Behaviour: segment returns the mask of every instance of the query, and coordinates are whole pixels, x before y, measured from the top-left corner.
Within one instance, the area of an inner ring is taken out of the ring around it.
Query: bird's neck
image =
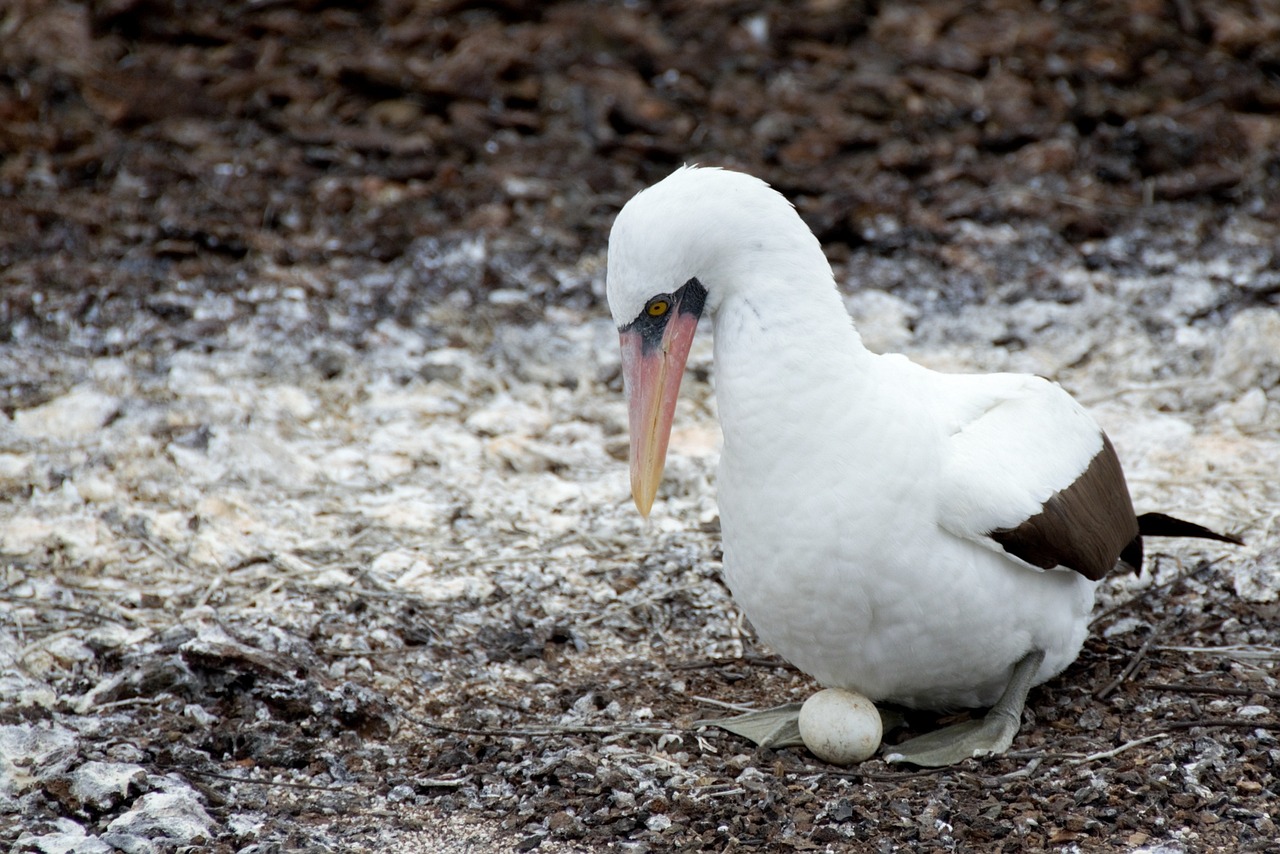
[[[744,452],[789,441],[793,434],[813,435],[827,430],[847,429],[850,403],[864,397],[875,356],[865,348],[829,276],[806,291],[784,282],[761,282],[757,287],[730,294],[719,307],[715,319],[715,364],[717,405],[725,438],[725,453]]]

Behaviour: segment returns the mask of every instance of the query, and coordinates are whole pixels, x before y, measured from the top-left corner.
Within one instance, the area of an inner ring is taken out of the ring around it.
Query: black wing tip
[[[1138,516],[1139,536],[1163,536],[1208,539],[1238,545],[1245,545],[1244,539],[1232,534],[1219,533],[1200,525],[1161,513],[1146,513]]]
[[[1135,573],[1140,575],[1142,571],[1144,552],[1142,536],[1138,535],[1122,550],[1119,560],[1128,567]]]

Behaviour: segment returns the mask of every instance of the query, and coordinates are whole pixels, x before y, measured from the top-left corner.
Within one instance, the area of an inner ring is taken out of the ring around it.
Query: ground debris
[[[1261,6],[1174,3],[1168,16],[1101,4],[671,4],[602,10],[592,3],[58,3],[18,0],[0,12],[0,691],[0,843],[19,851],[666,850],[1267,850],[1275,841],[1280,562],[1280,390],[1277,23]],[[765,750],[694,722],[734,706],[803,701],[817,686],[759,646],[720,581],[709,335],[696,342],[665,483],[647,524],[629,506],[617,333],[603,311],[603,254],[611,217],[630,194],[686,161],[746,167],[783,189],[821,238],[868,342],[949,370],[1020,370],[1055,377],[1088,404],[1117,444],[1139,509],[1163,509],[1242,534],[1248,546],[1226,551],[1195,543],[1153,553],[1142,576],[1108,580],[1080,661],[1029,697],[1029,718],[1009,755],[944,771],[904,772],[876,760],[838,770],[797,749]]]

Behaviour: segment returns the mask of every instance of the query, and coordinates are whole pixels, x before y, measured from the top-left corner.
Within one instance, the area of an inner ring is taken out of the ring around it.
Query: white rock
[[[1274,388],[1280,381],[1280,311],[1259,308],[1242,311],[1233,317],[1223,333],[1224,340],[1213,367],[1214,379],[1228,383],[1240,391],[1256,388]]]
[[[16,671],[0,673],[0,705],[9,705],[13,708],[33,707],[52,708],[57,700],[57,694],[49,685]]]
[[[1229,421],[1239,430],[1246,433],[1269,429],[1277,406],[1270,403],[1262,387],[1252,387],[1237,399],[1213,411],[1213,415],[1222,417]]]
[[[55,832],[41,834],[25,833],[18,838],[15,850],[31,850],[38,851],[42,854],[111,854],[117,849],[94,836],[87,835],[83,826],[68,818],[56,818],[54,822]]]
[[[6,520],[0,531],[0,554],[21,555],[33,552],[42,544],[50,540],[54,535],[56,529],[54,525],[46,521],[30,516],[20,516]]]
[[[172,785],[169,791],[148,793],[137,800],[133,808],[110,822],[107,829],[109,833],[124,834],[146,838],[162,837],[188,843],[210,839],[215,823],[200,803],[196,793],[184,785]]]
[[[118,623],[106,623],[88,631],[85,640],[91,646],[101,650],[114,649],[140,643],[153,634],[152,630],[148,628],[141,628],[129,629]]]
[[[1230,568],[1234,591],[1243,601],[1259,603],[1274,602],[1280,595],[1280,548],[1270,548],[1262,551],[1253,559],[1232,560]]]
[[[68,635],[52,639],[42,647],[61,665],[68,666],[78,663],[91,662],[95,657],[93,651],[78,637]]]
[[[862,695],[840,689],[824,689],[811,696],[802,706],[799,716],[799,730],[806,747],[817,757],[836,765],[848,765],[862,761],[873,755],[879,747],[883,734],[881,718],[873,703]]]
[[[0,794],[19,795],[39,781],[49,776],[62,773],[69,765],[75,755],[79,739],[74,732],[62,726],[41,724],[0,725]]]
[[[465,425],[471,431],[482,435],[497,436],[508,434],[540,435],[551,425],[551,419],[547,412],[515,401],[505,395],[497,396],[488,406],[478,410],[466,419]]]
[[[438,577],[433,574],[417,575],[411,582],[407,579],[396,585],[401,588],[415,593],[424,600],[438,602],[466,599],[477,601],[482,601],[492,594],[496,587],[488,578],[471,576]]]
[[[348,588],[354,586],[355,580],[350,574],[341,568],[332,567],[315,575],[311,582],[316,586],[322,588]]]
[[[485,446],[485,456],[491,465],[506,466],[514,471],[524,473],[549,471],[559,463],[559,449],[545,443],[520,435],[499,435],[489,440]]]
[[[295,386],[281,385],[266,390],[264,397],[266,411],[276,416],[284,415],[300,421],[310,420],[316,414],[316,404],[305,391]]]
[[[362,450],[352,447],[340,447],[324,455],[318,462],[320,471],[327,480],[336,483],[345,483],[354,484],[360,482],[366,475],[366,455]]]
[[[146,779],[146,772],[141,766],[130,763],[87,761],[68,775],[71,781],[71,794],[81,803],[91,808],[96,812],[103,812],[122,802],[129,792],[130,788],[140,786]]]
[[[389,481],[409,474],[414,468],[413,460],[402,454],[377,453],[368,455],[366,461],[369,475],[377,481]]]
[[[362,496],[358,502],[361,512],[389,527],[432,535],[443,522],[448,507],[431,499],[433,495],[418,488],[396,485],[378,493]]]
[[[304,487],[319,474],[319,469],[314,463],[295,452],[295,445],[272,436],[250,430],[240,431],[218,431],[208,445],[208,457],[226,468],[227,473],[253,484],[270,484],[296,489]]]
[[[120,408],[120,400],[87,387],[79,387],[66,394],[34,408],[17,412],[13,416],[14,425],[18,431],[28,436],[42,439],[71,440],[85,437],[100,429]]]
[[[0,485],[19,485],[27,482],[33,459],[31,455],[10,453],[0,453]]]
[[[116,493],[115,487],[108,481],[99,475],[91,473],[82,473],[67,483],[74,483],[74,487],[83,500],[94,503],[105,503],[115,497]]]
[[[380,554],[370,562],[370,571],[376,575],[389,580],[395,583],[412,569],[420,571],[419,563],[424,567],[426,572],[430,573],[430,568],[426,566],[419,556],[410,551],[402,549],[396,549]]]

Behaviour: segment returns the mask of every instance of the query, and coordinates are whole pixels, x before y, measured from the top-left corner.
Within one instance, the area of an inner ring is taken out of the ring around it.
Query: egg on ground
[[[798,724],[801,737],[806,747],[818,758],[836,765],[848,765],[865,760],[874,754],[880,745],[883,734],[881,717],[873,703],[863,695],[840,689],[825,689],[813,694],[800,709]]]

